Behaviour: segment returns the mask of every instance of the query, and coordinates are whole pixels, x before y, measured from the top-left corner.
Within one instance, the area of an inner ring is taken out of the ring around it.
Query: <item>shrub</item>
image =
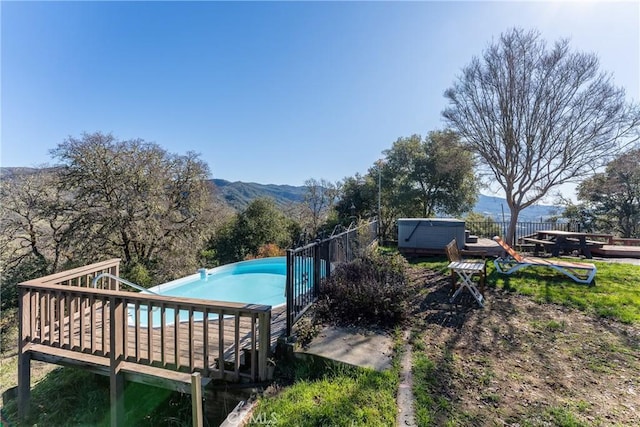
[[[349,263],[338,266],[332,274],[330,279],[324,282],[321,288],[318,302],[316,306],[316,314],[321,321],[345,325],[362,326],[374,326],[386,328],[391,328],[407,320],[410,312],[410,301],[412,293],[407,276],[407,262],[403,257],[397,254],[389,255],[381,255],[377,253],[372,253]]]
[[[139,263],[135,262],[131,264],[123,267],[122,277],[138,285],[145,287],[150,287],[153,281],[148,269],[143,265]]]
[[[246,260],[261,258],[284,256],[286,252],[277,245],[273,243],[269,243],[259,247],[256,255],[250,254],[245,257],[245,261]]]

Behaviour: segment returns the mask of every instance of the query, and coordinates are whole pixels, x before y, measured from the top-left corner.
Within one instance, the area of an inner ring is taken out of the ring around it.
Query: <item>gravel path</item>
[[[412,389],[413,385],[412,372],[412,346],[409,342],[409,331],[405,332],[405,344],[401,363],[400,382],[397,399],[398,412],[396,425],[399,427],[406,426],[416,426],[415,420],[414,397]]]

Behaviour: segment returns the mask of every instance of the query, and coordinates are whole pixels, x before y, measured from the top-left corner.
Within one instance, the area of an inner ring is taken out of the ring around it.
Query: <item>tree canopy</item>
[[[238,214],[222,227],[209,243],[209,251],[213,251],[213,259],[222,264],[240,261],[249,258],[259,256],[262,247],[266,245],[271,244],[283,249],[290,247],[300,232],[299,226],[280,211],[273,200],[268,198],[260,198],[252,201],[246,209]]]
[[[458,215],[471,209],[477,197],[477,188],[472,155],[461,144],[456,134],[449,131],[432,132],[424,139],[419,135],[413,135],[408,138],[399,138],[390,149],[383,151],[386,156],[383,172],[385,176],[385,184],[394,188],[391,202],[400,208],[404,215],[411,216],[430,217],[437,214],[450,215]]]
[[[15,301],[15,284],[23,280],[111,257],[122,258],[124,276],[142,284],[164,281],[195,271],[199,266],[199,255],[206,238],[219,220],[221,207],[213,202],[208,184],[208,167],[193,153],[178,155],[168,153],[157,145],[139,139],[122,141],[109,134],[93,133],[76,138],[70,137],[58,145],[51,153],[60,161],[55,167],[36,170],[29,174],[20,174],[0,182],[0,259],[3,270],[3,298],[12,293],[2,301]]]
[[[504,191],[511,214],[508,239],[513,237],[518,216],[521,210],[539,201],[553,188],[589,175],[613,157],[618,151],[622,142],[628,143],[638,138],[638,126],[640,122],[640,108],[625,102],[625,90],[614,86],[611,75],[600,71],[597,55],[570,51],[568,40],[561,40],[548,47],[539,32],[513,29],[503,34],[483,52],[482,57],[474,57],[454,83],[444,94],[450,103],[442,113],[449,125],[459,133],[467,147],[481,159],[483,168],[489,179]]]
[[[126,267],[138,262],[149,269],[161,260],[163,273],[170,276],[180,272],[193,271],[197,266],[195,256],[187,257],[184,249],[202,241],[212,211],[210,193],[206,180],[209,174],[208,166],[194,153],[183,155],[170,154],[156,144],[139,139],[120,141],[110,134],[83,134],[81,138],[69,138],[52,150],[52,154],[61,161],[60,176],[61,185],[73,195],[73,202],[78,213],[77,223],[82,226],[78,241],[85,245],[88,253],[100,253],[123,258]]]
[[[618,233],[621,237],[632,238],[640,238],[640,149],[633,149],[619,156],[608,164],[604,172],[595,175],[583,181],[578,187],[578,200],[585,202],[594,218],[598,229],[602,231]]]

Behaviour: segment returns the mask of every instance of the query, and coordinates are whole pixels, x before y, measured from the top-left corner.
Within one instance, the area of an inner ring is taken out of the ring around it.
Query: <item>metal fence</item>
[[[286,314],[287,318],[286,329],[287,336],[291,335],[292,328],[295,323],[318,297],[320,284],[323,279],[329,278],[333,267],[338,264],[352,261],[363,253],[377,238],[377,220],[361,225],[352,225],[343,231],[337,231],[328,238],[323,240],[319,240],[298,248],[287,250],[286,259],[287,268],[286,289]]]
[[[581,224],[573,222],[564,223],[560,222],[517,222],[516,227],[516,232],[512,244],[516,244],[520,243],[522,238],[528,236],[535,234],[538,230],[555,230],[575,232],[581,231]],[[506,236],[509,222],[499,222],[491,221],[473,222],[465,221],[465,228],[470,231],[470,234],[483,238],[492,238],[497,235],[502,237]]]

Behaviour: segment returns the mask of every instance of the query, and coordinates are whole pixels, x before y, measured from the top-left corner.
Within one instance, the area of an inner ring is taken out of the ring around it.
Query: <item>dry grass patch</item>
[[[527,297],[491,288],[486,293],[488,304],[481,310],[470,297],[455,305],[448,304],[449,289],[447,277],[423,268],[415,268],[413,278],[423,283],[424,291],[416,311],[414,339],[417,356],[414,362],[414,379],[418,380],[417,398],[427,407],[418,415],[420,425],[610,425],[640,425],[640,331],[638,325],[630,325],[589,315],[574,309],[552,304],[540,304]]]

